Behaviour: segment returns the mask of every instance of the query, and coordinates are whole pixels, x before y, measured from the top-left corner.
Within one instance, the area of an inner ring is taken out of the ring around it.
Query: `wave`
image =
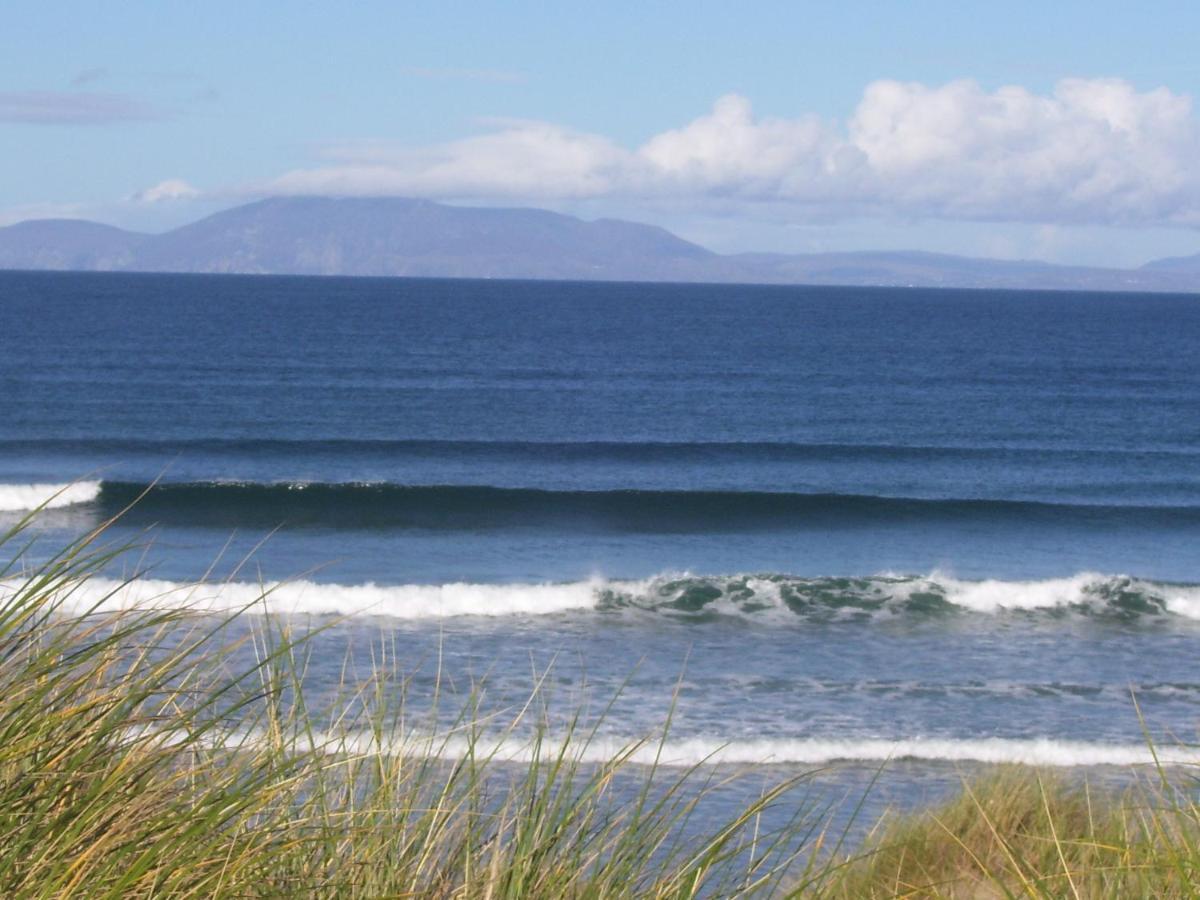
[[[1052,616],[1074,615],[1097,618],[1131,620],[1171,617],[1200,621],[1200,586],[1161,583],[1121,576],[1082,573],[1066,578],[1023,581],[961,580],[937,572],[927,576],[809,577],[769,574],[719,577],[662,575],[642,582],[609,585],[602,590],[599,608],[632,608],[695,617],[731,616],[788,621],[797,617],[808,622],[934,618],[965,614],[1040,614]]]
[[[491,759],[501,763],[527,764],[537,758],[547,762],[558,760],[566,745],[566,757],[587,764],[603,764],[619,758],[636,765],[691,769],[698,766],[823,765],[840,762],[881,764],[908,761],[944,763],[1021,764],[1045,767],[1126,766],[1200,766],[1200,747],[1162,745],[1153,750],[1146,744],[1092,742],[1051,738],[786,738],[729,739],[710,735],[643,739],[601,734],[573,743],[551,734],[534,741],[514,734],[506,737],[413,734],[382,742],[377,734],[315,735],[301,745],[330,753],[370,754],[378,752],[450,761]],[[228,743],[243,745],[260,739],[259,734],[232,734]]]
[[[264,585],[250,582],[191,583],[145,578],[127,581],[95,577],[72,584],[60,594],[61,609],[66,613],[113,612],[138,608],[176,608],[215,614],[246,612],[297,615],[379,616],[400,619],[435,619],[464,616],[484,617],[549,614],[596,608],[596,583],[494,585],[463,583],[385,586],[372,583],[345,585],[298,580]],[[0,596],[19,588],[19,582],[11,580],[0,585]]]
[[[994,699],[1021,700],[1057,699],[1076,701],[1128,704],[1132,693],[1142,705],[1180,702],[1188,704],[1200,703],[1200,681],[1172,681],[1112,682],[1030,681],[1007,679],[967,679],[959,681],[937,681],[877,678],[838,679],[757,675],[742,673],[731,673],[725,676],[695,676],[688,682],[698,690],[726,691],[731,689],[760,695],[773,694],[902,700],[910,698],[985,701]]]
[[[64,607],[71,612],[109,611],[148,606],[185,608],[208,613],[240,612],[356,616],[366,615],[415,620],[465,616],[492,617],[588,613],[596,615],[659,616],[695,621],[735,618],[772,624],[810,625],[862,622],[941,621],[964,615],[1070,616],[1118,622],[1200,621],[1200,585],[1182,585],[1087,573],[1065,578],[1034,581],[966,581],[943,575],[803,578],[769,573],[756,575],[704,576],[665,574],[638,581],[597,579],[567,583],[398,585],[361,584],[345,585],[301,580],[263,585],[245,582],[191,584],[143,577],[127,582],[97,577],[80,582],[63,594]],[[0,584],[0,597],[20,584],[11,580]]]
[[[31,484],[0,484],[0,512],[30,511],[39,507],[56,508],[95,502],[101,494],[102,482],[82,481],[62,484],[45,483]]]
[[[869,495],[748,491],[617,490],[571,491],[460,485],[404,485],[392,483],[357,483],[167,482],[154,484],[106,480],[72,503],[87,503],[108,517],[135,503],[126,520],[219,527],[305,525],[332,527],[460,529],[563,528],[612,532],[728,532],[883,523],[984,522],[1000,524],[1066,524],[1099,527],[1127,526],[1176,527],[1200,525],[1200,507],[1079,504],[967,498],[926,499]],[[6,486],[15,496],[35,486]]]
[[[1033,766],[1137,766],[1157,761],[1145,744],[1097,744],[1078,740],[991,738],[963,739],[944,738],[880,739],[823,739],[819,738],[736,740],[729,742],[716,738],[671,739],[660,749],[658,744],[639,745],[630,758],[630,762],[687,768],[699,764],[805,764],[810,767],[833,762],[882,762],[908,760],[940,762],[1023,763]],[[629,742],[602,738],[582,751],[583,761],[600,763],[610,759]],[[1200,764],[1200,749],[1171,748],[1160,750],[1158,761],[1167,764]],[[497,757],[526,762],[533,753],[527,746],[503,746],[497,747]],[[451,755],[461,749],[448,745]]]

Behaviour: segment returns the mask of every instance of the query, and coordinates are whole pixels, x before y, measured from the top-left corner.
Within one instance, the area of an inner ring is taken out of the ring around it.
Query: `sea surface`
[[[94,596],[136,569],[151,579],[117,591],[109,604],[153,597],[222,610],[252,605],[262,583],[284,582],[266,601],[276,613],[334,625],[317,639],[309,679],[315,693],[332,692],[348,655],[388,639],[418,705],[440,689],[465,698],[484,683],[489,711],[516,710],[538,680],[564,710],[617,697],[602,722],[595,755],[654,732],[674,709],[663,760],[756,766],[776,774],[832,765],[834,788],[852,786],[886,763],[882,798],[903,805],[923,802],[975,765],[1003,760],[1101,768],[1148,761],[1144,728],[1169,758],[1193,762],[1200,714],[1200,297],[1077,293],[426,280],[22,273],[0,273],[0,520],[11,521],[62,488],[35,526],[45,552],[133,504],[111,534],[141,547],[112,566]]]

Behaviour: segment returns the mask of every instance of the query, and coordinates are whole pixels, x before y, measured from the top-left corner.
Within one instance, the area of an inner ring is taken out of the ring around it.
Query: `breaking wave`
[[[100,496],[103,483],[95,481],[81,481],[64,484],[43,483],[31,484],[0,484],[0,512],[12,512],[33,510],[39,507],[56,508],[95,502]]]
[[[994,763],[1018,763],[1041,766],[1080,766],[1153,764],[1155,759],[1148,746],[1135,744],[1108,744],[1040,738],[1032,739],[859,739],[763,739],[727,742],[716,738],[671,739],[660,749],[657,744],[640,745],[631,756],[631,762],[689,767],[699,764],[800,764],[817,765],[840,761],[880,762],[906,760]],[[610,759],[626,744],[613,740],[599,740],[582,751],[584,761],[600,762]],[[1200,764],[1200,750],[1163,748],[1158,760],[1165,764]],[[529,746],[497,747],[497,757],[526,761],[533,754]],[[449,744],[452,753],[460,749]]]
[[[841,621],[939,617],[966,614],[1034,613],[1055,616],[1071,614],[1126,620],[1173,617],[1200,621],[1200,586],[1151,582],[1128,577],[1083,573],[1067,578],[1026,581],[967,581],[936,573],[926,576],[891,576],[803,578],[771,574],[723,577],[661,576],[643,582],[605,585],[600,598],[600,608],[636,608],[687,616],[737,616],[814,621]]]
[[[203,612],[269,611],[277,614],[368,615],[407,619],[434,619],[463,616],[493,617],[585,613],[596,615],[650,615],[697,621],[731,618],[793,625],[897,620],[934,621],[970,615],[1074,616],[1122,622],[1200,621],[1200,587],[1089,573],[1037,581],[967,581],[936,573],[924,576],[889,575],[807,578],[775,574],[704,576],[666,574],[639,581],[593,580],[566,583],[395,585],[369,583],[346,585],[299,580],[266,585],[244,582],[192,584],[146,578],[126,582],[98,577],[81,581],[64,594],[64,606],[71,611],[114,610],[150,606],[181,607]],[[1,586],[11,592],[16,584],[12,579]]]
[[[434,619],[463,616],[486,616],[542,615],[595,608],[597,583],[493,585],[463,583],[385,586],[372,583],[341,585],[300,580],[263,585],[247,582],[204,583],[196,584],[144,578],[127,581],[95,577],[73,584],[62,595],[62,609],[69,613],[108,612],[136,608],[182,608],[204,613],[256,612],[289,615],[371,615],[402,619]],[[15,583],[6,584],[10,591]]]
[[[822,765],[838,762],[882,763],[908,761],[997,764],[1022,764],[1047,767],[1159,765],[1200,765],[1200,748],[1185,746],[1159,746],[1152,751],[1147,744],[1090,742],[1049,738],[768,738],[729,740],[715,736],[669,737],[665,742],[600,735],[568,748],[567,756],[584,763],[601,764],[620,758],[636,765],[691,768],[700,765]],[[333,752],[393,752],[449,760],[490,758],[500,762],[528,763],[537,755],[549,762],[559,757],[564,742],[545,735],[538,743],[516,736],[501,738],[479,737],[470,741],[458,736],[413,736],[382,747],[374,735],[317,738],[316,745]]]

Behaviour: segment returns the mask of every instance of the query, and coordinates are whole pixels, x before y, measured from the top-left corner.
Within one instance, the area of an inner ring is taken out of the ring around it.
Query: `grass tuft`
[[[840,897],[926,897],[971,898],[1042,897],[1067,898],[1127,897],[1192,898],[1200,888],[1200,811],[1185,790],[1164,790],[1159,780],[1139,782],[1125,791],[1095,790],[1085,782],[1062,775],[1014,765],[998,767],[977,781],[965,783],[960,795],[932,810],[885,819],[868,840],[866,850],[849,863],[837,886]]]

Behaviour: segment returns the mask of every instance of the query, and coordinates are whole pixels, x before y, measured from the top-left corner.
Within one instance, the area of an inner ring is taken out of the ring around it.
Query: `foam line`
[[[1154,765],[1155,755],[1146,744],[1088,742],[1044,737],[1024,739],[998,738],[919,738],[903,739],[771,738],[729,741],[718,737],[671,738],[661,746],[656,739],[637,744],[633,738],[599,737],[569,750],[568,755],[587,763],[603,763],[624,755],[634,764],[685,767],[700,765],[823,765],[836,762],[882,763],[909,760],[952,763],[1021,764],[1050,767]],[[379,750],[453,760],[465,757],[472,749],[476,758],[488,756],[503,762],[528,763],[537,751],[531,742],[514,736],[496,740],[481,736],[472,746],[464,738],[412,736],[398,745],[381,748],[371,736],[317,740],[327,750],[361,753]],[[1163,765],[1200,765],[1200,748],[1163,746],[1154,750]],[[548,760],[556,758],[563,744],[552,737],[542,740],[539,751]]]
[[[563,584],[517,584],[501,585],[454,583],[438,585],[409,585],[385,586],[368,583],[352,585],[324,584],[301,580],[261,586],[250,582],[210,583],[197,585],[154,579],[138,579],[128,583],[97,577],[81,581],[63,595],[63,612],[110,612],[136,608],[187,608],[198,612],[221,613],[242,611],[278,614],[377,615],[400,619],[433,619],[466,615],[481,616],[538,615],[595,607],[595,582]]]
[[[65,612],[114,611],[137,607],[184,608],[213,613],[245,611],[290,614],[372,615],[402,619],[437,619],[460,616],[500,617],[595,612],[611,615],[659,615],[677,617],[733,617],[776,624],[890,620],[899,617],[930,620],[964,614],[1000,615],[1022,613],[1119,618],[1123,621],[1177,619],[1200,621],[1200,586],[1163,583],[1093,573],[1036,581],[966,581],[935,573],[927,576],[799,577],[773,574],[718,576],[664,574],[640,581],[592,580],[561,583],[472,584],[468,583],[382,585],[373,583],[343,585],[302,580],[268,584],[245,582],[195,584],[146,578],[126,583],[101,576],[83,580],[63,596]],[[0,582],[0,601],[17,588],[18,581]]]

